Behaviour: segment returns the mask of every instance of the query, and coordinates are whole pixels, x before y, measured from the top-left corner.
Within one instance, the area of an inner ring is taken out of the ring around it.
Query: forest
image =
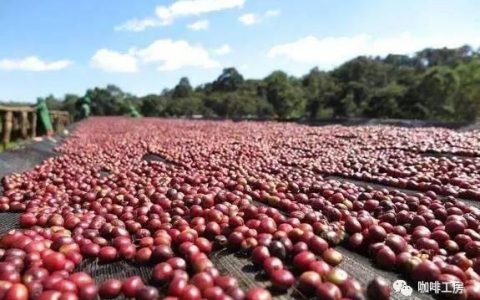
[[[462,122],[475,121],[480,115],[480,51],[469,46],[457,48],[425,49],[412,55],[399,55],[391,54],[384,57],[373,57],[359,56],[329,71],[313,68],[305,76],[295,77],[278,70],[273,72],[263,79],[247,79],[234,68],[225,68],[215,81],[193,87],[187,77],[183,77],[176,86],[164,90],[158,94],[151,94],[140,97],[129,93],[114,85],[88,89],[84,95],[67,94],[61,100],[51,95],[45,98],[50,108],[66,110],[76,116],[79,97],[90,97],[92,104],[92,115],[125,115],[133,105],[143,116],[176,117],[184,116],[191,117],[256,119],[309,120],[339,118],[387,118],[432,120]]]

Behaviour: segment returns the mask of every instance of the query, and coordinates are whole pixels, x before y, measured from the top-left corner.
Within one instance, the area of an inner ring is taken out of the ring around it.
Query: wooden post
[[[28,116],[28,111],[21,111],[21,134],[24,139],[28,138],[28,130],[29,126],[28,121],[29,123]]]
[[[64,130],[66,125],[65,122],[65,118],[63,114],[60,114],[59,119],[59,129],[58,129],[60,133]]]
[[[56,127],[56,121],[55,114],[54,112],[50,112],[50,123],[51,121],[53,131],[56,132],[57,128]]]
[[[19,134],[24,139],[31,137],[34,138],[37,136],[37,114],[36,110],[30,107],[17,107],[0,105],[0,134],[2,137],[2,142],[5,147],[9,144],[12,138],[17,138]],[[66,128],[71,122],[71,115],[65,111],[51,111],[51,118],[53,129],[57,132],[59,132]]]
[[[34,138],[36,137],[37,118],[37,114],[35,110],[31,112],[30,111],[31,117],[31,137]]]
[[[4,130],[3,135],[3,141],[4,149],[6,149],[10,141],[11,135],[12,126],[13,112],[11,111],[6,111],[4,115],[3,130]]]
[[[62,124],[61,115],[59,115],[61,114],[57,115],[56,126],[56,131],[58,134],[61,130]]]

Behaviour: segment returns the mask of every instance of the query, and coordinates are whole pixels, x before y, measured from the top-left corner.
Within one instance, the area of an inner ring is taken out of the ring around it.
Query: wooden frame
[[[37,111],[31,107],[13,107],[0,105],[1,133],[3,146],[6,148],[12,139],[13,134],[18,133],[17,135],[24,139],[37,137]],[[71,123],[71,118],[69,113],[65,111],[60,111],[54,110],[49,112],[53,128],[55,132],[60,132]]]

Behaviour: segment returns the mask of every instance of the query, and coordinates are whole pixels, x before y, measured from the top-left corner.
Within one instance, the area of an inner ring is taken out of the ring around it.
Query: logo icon
[[[407,284],[405,280],[396,280],[393,284],[393,291],[394,289],[395,293],[399,293],[403,295],[404,296],[411,296],[413,292],[413,289],[409,286]]]

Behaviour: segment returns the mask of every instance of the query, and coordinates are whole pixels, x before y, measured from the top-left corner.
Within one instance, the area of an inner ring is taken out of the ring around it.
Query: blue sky
[[[83,95],[87,88],[114,83],[126,91],[141,95],[160,92],[163,88],[175,85],[181,76],[188,76],[195,85],[212,80],[219,75],[223,67],[234,66],[248,78],[262,78],[275,69],[281,69],[299,77],[315,66],[328,70],[357,55],[384,55],[388,53],[412,53],[425,47],[451,47],[470,44],[476,48],[480,47],[480,11],[478,1],[414,0],[383,1],[365,0],[360,1],[310,0],[187,0],[87,0],[77,1],[55,0],[0,0],[0,100],[32,101],[38,96],[54,95],[60,97],[69,92]]]

